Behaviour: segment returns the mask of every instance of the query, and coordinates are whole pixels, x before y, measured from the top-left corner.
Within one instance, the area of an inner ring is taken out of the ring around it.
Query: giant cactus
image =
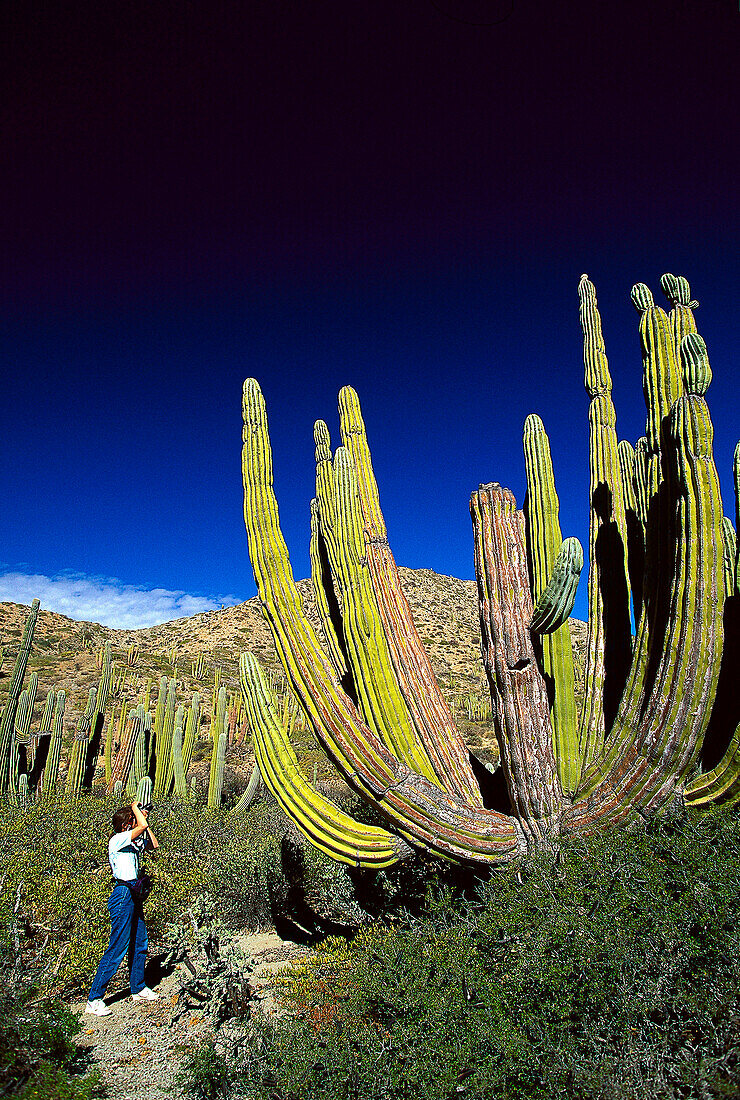
[[[260,597],[287,679],[317,737],[352,789],[378,809],[386,827],[371,840],[305,781],[280,726],[270,690],[251,656],[242,659],[241,681],[261,771],[284,808],[315,844],[339,859],[371,866],[402,857],[408,845],[462,861],[498,863],[565,832],[588,832],[658,809],[676,795],[694,803],[740,796],[740,728],[713,770],[695,775],[715,701],[723,654],[723,607],[739,557],[723,515],[705,393],[711,379],[706,347],[696,331],[687,282],[668,275],[661,281],[673,307],[669,318],[642,283],[631,294],[640,317],[647,433],[634,447],[619,441],[595,290],[585,275],[579,287],[590,414],[591,507],[589,636],[585,703],[579,720],[573,703],[572,660],[564,618],[571,602],[579,565],[575,544],[561,541],[547,435],[539,418],[530,418],[524,431],[527,472],[526,530],[511,493],[494,483],[480,487],[471,498],[484,656],[510,806],[508,814],[483,808],[460,738],[435,690],[427,691],[430,667],[412,624],[388,545],[357,395],[346,387],[339,396],[343,444],[332,458],[324,422],[316,426],[317,500],[312,507],[312,572],[327,593],[317,601],[329,649],[325,653],[303,610],[280,531],[264,402],[255,380],[245,382],[243,449],[244,512],[251,558]],[[630,637],[630,593],[637,633]],[[736,482],[740,481],[740,448],[735,457]]]

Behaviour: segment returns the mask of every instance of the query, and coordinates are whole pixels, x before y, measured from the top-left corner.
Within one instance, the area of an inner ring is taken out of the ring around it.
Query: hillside
[[[100,677],[95,656],[109,639],[116,666],[125,667],[128,647],[138,647],[134,665],[127,668],[126,681],[113,701],[118,705],[123,698],[135,703],[149,679],[155,696],[158,677],[177,674],[179,699],[187,702],[198,689],[203,699],[203,723],[208,723],[214,669],[220,667],[223,684],[236,690],[239,653],[249,648],[282,681],[282,675],[271,637],[256,597],[240,605],[137,630],[117,630],[95,623],[79,622],[41,608],[39,613],[28,671],[40,673],[36,716],[49,688],[65,689],[68,699],[65,720],[69,740],[77,718],[85,706],[88,690]],[[430,655],[434,670],[470,745],[478,747],[484,757],[496,750],[487,708],[488,693],[480,657],[480,636],[475,583],[437,574],[430,570],[400,569],[401,578],[421,636]],[[6,648],[0,676],[0,705],[6,695],[12,666],[28,610],[24,605],[0,603],[0,643]],[[298,582],[307,616],[321,634],[310,580]],[[586,625],[573,619],[571,626],[577,668],[582,670]],[[192,674],[192,661],[204,656],[207,670],[200,683]],[[313,757],[306,741],[306,753]]]

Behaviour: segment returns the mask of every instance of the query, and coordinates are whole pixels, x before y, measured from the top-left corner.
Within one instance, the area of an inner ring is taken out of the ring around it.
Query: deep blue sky
[[[313,421],[323,416],[336,434],[336,393],[345,382],[356,386],[363,405],[392,544],[400,564],[473,577],[468,495],[480,481],[500,480],[523,498],[522,422],[529,411],[541,413],[551,436],[564,532],[587,542],[587,425],[576,287],[582,271],[596,282],[622,435],[634,440],[645,430],[637,320],[628,295],[634,281],[647,281],[662,305],[658,279],[664,270],[689,276],[716,378],[709,393],[728,514],[733,515],[730,464],[740,430],[733,337],[737,329],[740,18],[735,0],[642,0],[541,3],[536,0],[272,0],[262,3],[160,3],[18,6],[4,12],[2,218],[0,297],[4,354],[0,571],[22,578],[0,587],[0,598],[25,598],[37,579],[49,607],[71,575],[106,592],[160,589],[216,600],[254,594],[241,515],[240,398],[243,377],[257,376],[268,402],[281,516],[297,576],[308,574],[308,504],[313,491]],[[130,616],[153,617],[144,594]],[[123,622],[113,603],[96,617]]]

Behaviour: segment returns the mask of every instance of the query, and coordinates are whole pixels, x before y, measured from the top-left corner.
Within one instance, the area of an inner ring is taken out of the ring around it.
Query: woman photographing
[[[144,972],[148,942],[143,912],[143,902],[149,891],[149,880],[141,871],[141,856],[145,850],[155,850],[160,846],[147,821],[150,807],[134,802],[129,806],[125,806],[116,811],[112,820],[113,834],[108,844],[109,859],[115,884],[108,900],[111,923],[110,943],[100,962],[89,995],[85,1012],[99,1016],[107,1016],[112,1012],[103,999],[106,988],[127,954],[128,959],[132,1000],[157,1000],[159,995],[144,984]]]

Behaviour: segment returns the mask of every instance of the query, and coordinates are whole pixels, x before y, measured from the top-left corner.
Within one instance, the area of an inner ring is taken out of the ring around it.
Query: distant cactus
[[[193,678],[199,681],[205,678],[206,670],[206,662],[204,654],[200,654],[191,664],[191,674]]]
[[[220,724],[220,731],[214,739],[209,777],[209,784],[207,805],[209,809],[218,808],[221,802],[221,798],[226,751],[228,737],[227,732],[227,719],[225,711],[225,691],[222,687],[219,693],[219,701],[217,711],[217,720]]]
[[[66,702],[66,696],[64,690],[59,690],[56,694],[53,724],[49,747],[42,776],[41,785],[42,794],[46,795],[54,791],[58,774],[63,734],[63,721]]]
[[[25,623],[20,645],[0,722],[0,794],[8,791],[10,783],[10,758],[16,712],[21,692],[40,604],[38,599],[34,599]]]

